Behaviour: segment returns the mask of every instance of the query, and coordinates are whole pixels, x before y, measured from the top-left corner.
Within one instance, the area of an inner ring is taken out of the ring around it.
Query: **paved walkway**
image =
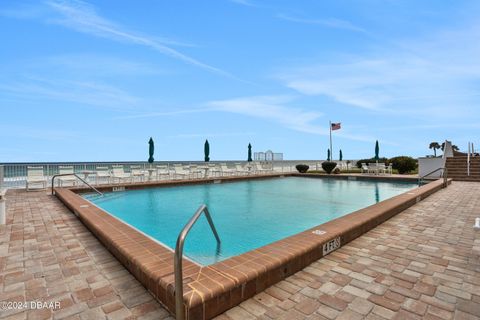
[[[251,299],[219,316],[217,320],[280,319],[290,320],[304,319],[480,319],[480,232],[474,232],[472,227],[475,216],[480,216],[480,183],[454,182],[448,189],[440,191],[340,249]],[[170,318],[167,313],[126,270],[122,267],[73,215],[57,200],[40,192],[29,193],[17,192],[8,194],[8,226],[0,226],[0,301],[61,301],[61,309],[52,312],[48,309],[23,311],[19,310],[0,311],[0,318],[13,319],[127,319],[161,319]]]

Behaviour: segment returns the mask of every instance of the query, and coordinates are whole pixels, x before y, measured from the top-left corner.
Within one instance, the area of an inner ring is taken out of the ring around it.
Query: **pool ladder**
[[[199,207],[195,213],[182,230],[179,235],[177,239],[175,251],[174,256],[174,264],[175,286],[175,311],[177,320],[185,320],[185,309],[183,303],[183,272],[182,268],[183,250],[185,240],[189,232],[193,226],[198,220],[202,213],[204,213],[215,237],[219,246],[221,241],[217,232],[210,214],[206,205],[204,204]]]

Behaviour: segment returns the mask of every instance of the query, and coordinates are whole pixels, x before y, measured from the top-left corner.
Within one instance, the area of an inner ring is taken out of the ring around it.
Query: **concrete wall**
[[[421,177],[439,168],[443,168],[445,163],[445,159],[443,157],[439,157],[435,158],[430,157],[428,158],[424,157],[418,159],[419,171],[419,177]],[[432,178],[441,177],[443,169],[438,171],[428,176],[430,178]]]

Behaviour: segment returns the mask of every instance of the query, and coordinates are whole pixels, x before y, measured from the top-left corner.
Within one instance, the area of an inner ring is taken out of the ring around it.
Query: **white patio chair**
[[[185,179],[189,177],[189,171],[184,168],[183,165],[179,164],[174,164],[173,167],[173,178],[176,179],[179,177],[181,178],[179,179]]]
[[[162,180],[162,176],[163,178],[164,176],[167,181],[170,177],[170,172],[168,166],[164,165],[160,165],[162,166],[156,166],[156,176],[157,180]]]
[[[377,175],[378,174],[382,173],[384,174],[386,173],[387,167],[386,168],[385,163],[380,163],[376,164]]]
[[[361,173],[370,173],[370,169],[368,165],[365,163],[361,163]]]
[[[38,189],[45,189],[47,185],[47,180],[44,174],[44,170],[43,167],[27,167],[27,174],[26,189],[27,191],[34,190],[34,188],[30,188],[33,186],[31,185],[36,185],[41,184],[43,188],[35,188]]]
[[[391,175],[392,175],[393,171],[392,164],[389,164],[386,168],[386,172]]]
[[[116,167],[112,167],[112,176],[111,176],[114,183],[117,179],[119,183],[121,182],[124,182],[131,179],[132,177],[128,174],[125,171],[123,166],[114,166]]]
[[[214,177],[219,176],[219,178],[222,174],[222,172],[221,168],[218,167],[217,164],[208,164],[209,169],[208,170],[208,175]]]
[[[236,170],[238,175],[248,175],[249,173],[249,171],[239,163],[235,163]]]
[[[145,179],[148,175],[148,171],[143,170],[141,166],[130,166],[131,172],[132,183],[137,177],[140,181],[144,181]]]
[[[226,176],[231,175],[236,175],[237,173],[236,169],[232,169],[228,168],[228,167],[226,163],[222,163],[220,164],[222,175]]]
[[[266,173],[272,170],[264,168],[263,168],[261,164],[257,162],[255,163],[254,164],[254,172],[259,174],[264,173]]]
[[[72,166],[59,166],[59,174],[71,174],[72,175],[66,176],[61,176],[57,178],[58,180],[58,186],[63,186],[65,182],[67,184],[71,183],[72,185],[76,185],[78,181],[77,182],[77,178],[73,175],[73,173],[74,173],[74,167]]]
[[[102,179],[106,181],[106,183],[109,183],[111,178],[111,174],[109,168],[107,167],[100,166],[95,168],[95,180],[96,184],[100,184],[100,183]]]
[[[203,177],[203,173],[205,172],[196,165],[189,165],[189,172],[190,178],[199,178]]]

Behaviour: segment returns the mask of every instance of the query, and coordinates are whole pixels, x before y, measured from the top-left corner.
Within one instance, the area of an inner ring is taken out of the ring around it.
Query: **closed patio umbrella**
[[[375,149],[375,158],[373,159],[377,160],[378,163],[379,157],[379,145],[378,140],[376,140]]]
[[[149,163],[153,163],[154,161],[153,154],[154,156],[154,142],[152,138],[153,137],[151,137],[148,143],[149,143],[149,156],[148,161]]]
[[[206,140],[204,146],[204,160],[205,162],[209,162],[210,158],[209,157],[210,149],[208,140]]]
[[[252,161],[252,149],[251,151],[252,147],[250,143],[249,142],[248,149],[248,156],[247,161],[250,162]]]

